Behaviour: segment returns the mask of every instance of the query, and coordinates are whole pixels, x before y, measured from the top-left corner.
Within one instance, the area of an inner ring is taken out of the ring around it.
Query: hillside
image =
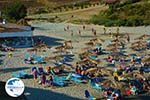
[[[95,3],[95,4],[100,2],[102,0],[0,0],[0,10],[2,10],[9,6],[11,4],[17,1],[18,3],[18,1],[24,4],[28,9],[28,14],[34,14],[47,13],[56,12],[60,12],[61,9],[65,10],[65,11],[69,9],[69,8],[73,8],[75,6],[77,8],[85,6],[83,5],[87,6],[87,5]]]
[[[109,26],[135,26],[150,25],[150,0],[124,0],[124,1],[122,0],[123,2],[112,4],[114,5],[109,5],[109,9],[106,10],[101,12],[97,15],[93,16],[91,20],[91,23],[102,25]]]

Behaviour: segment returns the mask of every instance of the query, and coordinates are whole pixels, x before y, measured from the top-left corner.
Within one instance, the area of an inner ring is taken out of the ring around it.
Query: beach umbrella
[[[90,62],[96,64],[100,64],[101,62],[102,61],[98,61],[90,59],[89,60]]]
[[[93,73],[97,71],[99,69],[95,68],[90,68],[86,70],[86,73],[90,73],[89,72]]]
[[[145,58],[141,61],[145,63],[150,63],[150,57],[146,58]]]
[[[142,41],[137,41],[131,44],[132,45],[146,45],[147,43],[148,42],[144,41],[140,40]]]
[[[65,48],[62,44],[61,46],[58,46],[54,48],[57,50],[61,50]]]
[[[111,79],[107,79],[109,80],[104,80],[103,82],[103,86],[107,88],[108,87],[119,88],[118,84],[116,83],[117,82]]]
[[[146,78],[138,72],[130,72],[132,73],[127,73],[120,76],[122,77],[134,79],[132,78]]]
[[[117,42],[116,43],[108,44],[107,47],[109,48],[110,47],[114,47],[119,48],[120,45],[121,47],[121,43]]]
[[[98,43],[102,43],[106,41],[105,40],[98,38],[93,38],[95,39],[91,39],[90,41]]]
[[[108,51],[113,52],[118,51],[118,48],[114,47],[110,47],[105,49]]]
[[[93,41],[89,41],[91,42],[86,42],[85,45],[90,46],[94,46],[95,45]]]
[[[82,47],[81,52],[85,52],[89,50],[93,50],[92,49],[91,47],[86,47],[84,48],[83,49]]]
[[[111,40],[111,42],[119,42],[121,40],[117,39],[113,39],[115,40]]]
[[[89,62],[89,60],[88,59],[84,60],[78,61],[78,64],[84,64]]]

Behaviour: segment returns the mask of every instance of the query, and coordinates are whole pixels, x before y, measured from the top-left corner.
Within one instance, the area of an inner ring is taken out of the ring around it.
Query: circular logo
[[[6,82],[5,89],[8,95],[12,97],[18,97],[22,95],[24,91],[24,87],[25,89],[23,81],[18,78],[12,78],[10,79]]]

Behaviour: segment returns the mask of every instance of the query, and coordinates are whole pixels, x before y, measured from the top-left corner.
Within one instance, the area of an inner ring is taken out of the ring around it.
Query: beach
[[[71,40],[72,42],[73,48],[70,52],[75,55],[73,62],[70,63],[75,66],[75,62],[79,60],[78,54],[79,52],[83,52],[81,48],[86,48],[85,43],[89,41],[91,39],[95,38],[91,31],[93,27],[96,30],[97,34],[96,38],[100,38],[106,41],[103,45],[104,49],[111,39],[112,40],[110,36],[109,35],[109,30],[110,28],[112,33],[116,33],[117,29],[117,27],[108,27],[107,26],[106,31],[105,35],[103,30],[104,26],[92,25],[85,25],[85,30],[83,29],[83,25],[78,25],[67,23],[52,23],[36,21],[34,22],[30,22],[30,23],[35,29],[33,33],[35,38],[39,38],[43,41],[48,45],[53,47],[45,52],[37,52],[38,55],[47,56],[52,56],[56,54],[53,54],[54,48],[57,46],[62,45],[65,40]],[[24,94],[26,95],[27,99],[28,100],[54,100],[52,99],[59,100],[63,100],[61,99],[68,100],[81,100],[86,99],[84,96],[84,92],[86,89],[90,91],[91,94],[98,98],[101,97],[101,94],[95,90],[91,88],[89,84],[77,84],[69,86],[63,87],[53,87],[55,88],[48,87],[44,87],[38,84],[38,82],[33,80],[34,79],[22,79],[26,87],[25,90]],[[13,51],[13,55],[10,59],[8,56],[8,52],[0,52],[1,57],[0,60],[2,60],[2,62],[0,70],[0,81],[5,81],[5,82],[10,78],[12,77],[12,73],[16,71],[23,70],[28,71],[26,72],[31,73],[31,67],[36,66],[40,66],[44,67],[49,65],[54,66],[52,61],[47,62],[49,63],[43,64],[37,64],[33,65],[24,63],[24,58],[28,48],[18,48],[17,51]],[[119,33],[124,34],[129,33],[131,40],[129,41],[133,42],[135,41],[134,39],[144,34],[150,34],[150,26],[142,26],[140,27],[119,27]],[[100,55],[99,57],[102,61],[103,62],[97,66],[102,67],[104,67],[105,63],[104,64],[103,59],[107,57],[107,55]],[[130,49],[127,49],[127,54],[133,52],[135,52]],[[64,31],[65,26],[66,27],[69,26],[69,30],[68,31]],[[81,37],[79,34],[79,29],[81,32]],[[127,47],[130,47],[130,44],[127,44]],[[144,100],[139,98],[135,100]],[[148,50],[148,53],[150,53],[150,50]]]

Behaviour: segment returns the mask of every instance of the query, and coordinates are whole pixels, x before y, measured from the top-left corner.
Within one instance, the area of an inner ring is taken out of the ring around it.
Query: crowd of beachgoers
[[[2,45],[1,50],[5,56],[1,58],[5,61],[1,66],[4,66],[1,70],[2,73],[0,79],[5,81],[9,78],[14,77],[20,78],[24,81],[25,85],[37,88],[49,89],[54,91],[59,92],[73,96],[82,99],[87,99],[92,100],[101,98],[105,99],[114,100],[120,100],[127,96],[138,96],[144,94],[149,93],[150,89],[150,34],[142,33],[122,33],[119,27],[117,27],[115,32],[110,29],[112,28],[100,27],[90,27],[86,25],[82,25],[76,26],[76,30],[74,32],[73,26],[69,24],[60,29],[63,34],[48,33],[49,31],[42,29],[35,28],[35,33],[37,36],[42,35],[49,37],[62,38],[53,40],[59,42],[58,45],[49,44],[46,40],[41,37],[37,37],[34,42],[34,46],[30,48],[15,48]],[[14,71],[13,73],[5,71],[7,68],[11,68],[11,64],[14,68],[24,66],[30,69],[22,69],[18,71]],[[99,28],[102,28],[100,33]],[[80,93],[74,93],[74,91],[78,92]],[[55,27],[55,28],[57,32],[57,27]],[[71,94],[72,91],[74,94]],[[75,87],[72,89],[70,88]]]

